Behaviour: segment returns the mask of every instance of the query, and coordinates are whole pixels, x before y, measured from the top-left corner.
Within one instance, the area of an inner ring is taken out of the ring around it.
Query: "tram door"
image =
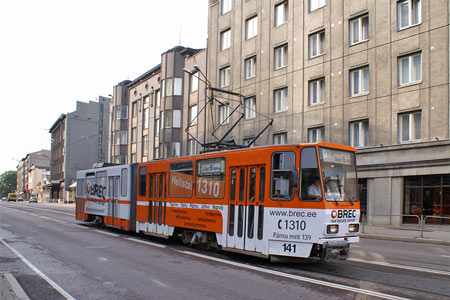
[[[264,219],[258,217],[263,210],[260,209],[261,203],[259,200],[259,181],[261,177],[261,168],[265,171],[265,167],[253,166],[231,168],[230,181],[229,187],[230,191],[227,242],[227,247],[230,247],[252,251],[258,250],[263,244],[258,242],[259,230],[263,223],[260,222]]]
[[[108,196],[109,194],[108,207],[108,214],[109,220],[107,223],[112,225],[116,225],[115,222],[118,216],[117,211],[118,206],[119,190],[120,177],[118,176],[111,176],[107,179],[109,179],[109,191]],[[118,222],[120,221],[117,221],[117,225],[119,225]]]
[[[154,215],[153,213],[154,218],[154,222],[156,225],[156,233],[160,234],[164,234],[166,230],[166,200],[165,202],[166,194],[166,188],[165,183],[166,185],[165,178],[166,178],[165,173],[155,173],[155,194]]]

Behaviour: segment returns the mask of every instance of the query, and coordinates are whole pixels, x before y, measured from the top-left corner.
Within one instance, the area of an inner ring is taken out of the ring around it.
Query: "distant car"
[[[17,201],[19,201],[23,202],[24,201],[23,197],[18,197]]]
[[[2,197],[2,201],[7,201],[7,198],[6,197]]]
[[[31,196],[29,200],[29,203],[37,203],[37,197],[33,196]]]
[[[17,195],[14,193],[9,193],[7,199],[9,201],[7,202],[12,201],[16,202],[17,200]]]

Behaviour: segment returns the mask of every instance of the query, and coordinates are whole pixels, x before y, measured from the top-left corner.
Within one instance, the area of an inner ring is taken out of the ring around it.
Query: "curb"
[[[368,234],[359,234],[359,237],[362,238],[372,239],[385,240],[401,241],[408,242],[424,243],[440,245],[449,245],[450,247],[450,241],[446,240],[429,239],[425,238],[415,237],[410,237],[388,236],[384,235]]]
[[[0,276],[3,277],[3,278],[6,283],[10,288],[13,294],[17,299],[22,300],[30,300],[30,299],[21,286],[13,275],[9,272],[2,272],[4,273],[0,273]]]

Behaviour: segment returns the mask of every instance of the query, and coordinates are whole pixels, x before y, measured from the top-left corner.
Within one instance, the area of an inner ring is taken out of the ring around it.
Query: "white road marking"
[[[24,263],[37,274],[49,284],[65,298],[65,299],[70,300],[77,300],[73,297],[55,282],[46,275],[35,266],[16,250],[7,243],[2,239],[0,239],[0,242],[4,245],[12,252]]]
[[[315,279],[286,273],[282,272],[249,265],[241,263],[235,262],[213,257],[195,253],[187,251],[178,251],[178,252],[193,256],[210,260],[222,263],[256,271],[259,272],[296,280],[333,288],[343,290],[350,291],[356,293],[392,300],[408,300],[408,298],[405,298],[378,292],[368,290],[334,283]]]
[[[62,212],[55,210],[48,209],[35,207],[31,207],[34,209],[32,210],[38,210],[47,211],[55,213],[67,215],[75,217],[75,213],[68,213]],[[23,207],[29,207],[31,206],[25,205],[20,205]]]
[[[354,258],[349,258],[346,260],[351,261],[358,262],[377,265],[391,267],[403,269],[423,272],[436,274],[450,276],[450,272],[446,271],[432,269],[410,266],[395,264],[385,262],[375,261],[371,261],[362,259]]]
[[[169,288],[169,286],[160,281],[155,279],[151,279],[152,282],[161,287],[165,288]]]
[[[442,255],[440,256],[450,258],[450,255]]]
[[[161,248],[166,248],[166,246],[164,245],[159,244],[146,241],[140,240],[141,239],[131,238],[125,238],[128,240],[143,244],[149,245]]]
[[[95,229],[94,231],[93,229],[93,231],[101,233],[105,235],[116,237],[118,237],[121,235],[117,234],[116,234],[105,231]]]
[[[108,259],[103,257],[97,257],[97,261],[98,260],[102,262],[104,262],[108,261]]]

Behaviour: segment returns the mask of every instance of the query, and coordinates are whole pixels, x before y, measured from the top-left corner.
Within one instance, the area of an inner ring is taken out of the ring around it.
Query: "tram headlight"
[[[348,228],[348,232],[352,233],[359,232],[359,224],[349,224]]]
[[[335,224],[331,224],[333,225],[327,225],[327,234],[334,234],[339,232],[339,225]]]

